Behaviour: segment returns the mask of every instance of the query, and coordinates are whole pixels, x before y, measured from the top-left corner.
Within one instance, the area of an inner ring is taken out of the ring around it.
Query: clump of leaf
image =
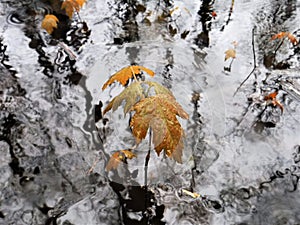
[[[122,69],[112,76],[110,78],[102,87],[103,90],[109,85],[116,81],[120,82],[124,86],[130,78],[135,77],[135,82],[124,89],[119,95],[112,99],[104,110],[104,114],[111,110],[114,111],[125,102],[124,107],[124,115],[129,112],[134,112],[130,122],[132,133],[136,140],[138,145],[146,136],[150,128],[152,132],[152,141],[155,150],[158,155],[163,151],[169,157],[180,163],[182,162],[182,156],[184,132],[177,118],[177,116],[188,120],[188,115],[177,102],[171,91],[158,83],[147,81],[137,81],[135,75],[140,74],[142,69],[152,77],[155,73],[151,70],[141,66],[130,66]],[[120,162],[119,153],[114,153],[108,164],[110,165],[108,170],[117,168],[118,162]]]
[[[50,14],[47,14],[44,18],[42,22],[41,27],[46,30],[49,34],[53,34],[52,33],[55,28],[57,28],[57,23],[59,22],[58,18],[54,15]]]

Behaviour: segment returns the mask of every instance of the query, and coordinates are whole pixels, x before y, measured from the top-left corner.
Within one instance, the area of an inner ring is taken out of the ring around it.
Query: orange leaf
[[[121,151],[125,156],[126,158],[131,159],[135,157],[137,156],[133,153],[131,152],[133,151],[127,150],[121,150]]]
[[[120,158],[120,152],[117,152],[113,153],[113,154],[109,160],[107,166],[106,165],[106,170],[109,171],[113,169],[117,169],[118,165],[123,161]]]
[[[121,150],[112,154],[112,155],[107,164],[106,169],[108,171],[112,170],[113,169],[117,169],[117,168],[122,161],[123,163],[125,159],[131,159],[137,156],[129,150]]]
[[[79,12],[80,8],[82,7],[86,0],[64,0],[64,1],[61,6],[61,9],[65,9],[66,13],[69,17],[71,19],[73,15],[74,11]]]
[[[54,28],[57,28],[57,24],[59,21],[57,17],[51,14],[49,14],[45,16],[42,22],[41,28],[42,27],[44,29],[50,34],[53,32]]]
[[[214,11],[212,12],[211,13],[211,14],[214,19],[217,15],[218,14]]]
[[[280,32],[278,33],[274,35],[273,35],[271,39],[273,40],[277,39],[281,39],[287,36],[288,34],[288,32]]]
[[[276,99],[276,97],[278,93],[279,92],[274,91],[276,92],[273,92],[268,95],[264,97],[264,100],[268,101],[266,100],[272,100]]]
[[[124,87],[126,85],[127,81],[135,75],[141,74],[141,70],[144,71],[153,77],[154,76],[154,72],[151,70],[142,66],[134,65],[133,66],[129,66],[124,68],[117,72],[109,78],[109,80],[103,85],[102,90],[116,81],[120,82]]]
[[[230,58],[234,58],[232,59],[236,58],[236,53],[235,49],[227,49],[229,50],[225,51],[225,61]]]
[[[276,99],[276,97],[278,93],[276,90],[275,92],[273,92],[266,96],[264,98],[265,101],[270,101],[268,102],[274,105],[272,106],[278,106],[280,109],[282,114],[284,109],[284,108],[282,104]]]
[[[182,162],[181,157],[182,157],[183,141],[184,132],[179,122],[175,116],[179,116],[185,119],[188,119],[188,115],[176,101],[174,97],[168,94],[160,94],[143,99],[134,105],[132,109],[135,113],[132,118],[130,124],[133,134],[136,138],[137,143],[141,143],[139,142],[146,137],[147,132],[150,127],[154,135],[153,136],[152,141],[154,145],[156,151],[158,156],[163,149],[167,156],[172,157],[176,161],[180,163]]]
[[[294,36],[290,33],[289,32],[287,36],[289,40],[293,45],[297,45],[298,43],[297,39],[294,37],[296,36]]]

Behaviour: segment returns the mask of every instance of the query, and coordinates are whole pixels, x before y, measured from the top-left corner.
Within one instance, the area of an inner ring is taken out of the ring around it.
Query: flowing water
[[[271,40],[272,36],[280,32],[290,32],[298,41],[300,37],[300,2],[295,0],[240,1],[228,0],[224,1],[188,0],[181,1],[89,0],[71,21],[60,8],[60,1],[53,0],[33,1],[1,0],[0,7],[0,125],[0,172],[0,224],[59,224],[63,225],[156,224],[267,225],[300,224],[300,191],[298,186],[300,173],[300,117],[299,44],[294,45],[287,39]],[[185,132],[183,164],[179,164],[152,151],[147,172],[148,189],[144,188],[144,161],[149,145],[148,140],[143,141],[134,152],[139,156],[107,174],[105,167],[111,154],[117,150],[131,148],[135,144],[129,128],[129,115],[124,117],[122,109],[102,115],[103,107],[123,89],[115,83],[102,92],[101,87],[111,74],[131,64],[141,65],[153,70],[156,75],[152,78],[146,78],[160,83],[169,88],[191,118],[180,121]],[[44,14],[56,13],[60,24],[51,36],[40,28]],[[232,48],[236,49],[236,58],[224,61],[225,51]],[[265,101],[264,97],[276,90],[278,102]],[[197,199],[185,194],[183,189],[200,194]]]

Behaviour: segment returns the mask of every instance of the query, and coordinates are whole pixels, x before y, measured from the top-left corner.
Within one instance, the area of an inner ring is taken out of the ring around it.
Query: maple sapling
[[[152,77],[154,76],[154,72],[147,68],[136,65],[132,65],[124,68],[112,75],[107,82],[103,85],[102,90],[106,89],[110,85],[115,82],[118,82],[126,88],[118,95],[111,100],[103,111],[104,114],[111,110],[114,111],[125,102],[123,111],[125,116],[129,111],[132,115],[130,122],[130,127],[136,142],[137,147],[141,142],[149,133],[149,148],[145,163],[145,186],[146,186],[147,167],[150,156],[151,142],[158,156],[162,151],[167,156],[173,159],[179,163],[182,163],[182,156],[184,132],[176,116],[178,116],[184,119],[188,119],[188,115],[179,104],[170,90],[156,82],[138,80],[136,75],[142,74],[142,70]],[[134,148],[131,148],[132,150],[123,150],[113,153],[106,167],[107,172],[117,168],[120,163],[127,159],[131,159],[137,156],[131,152]],[[131,78],[135,78],[130,85],[126,86]]]

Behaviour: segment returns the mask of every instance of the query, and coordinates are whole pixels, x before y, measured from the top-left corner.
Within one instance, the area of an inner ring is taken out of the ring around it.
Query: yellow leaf
[[[143,98],[144,98],[143,90],[139,82],[134,82],[125,89],[109,103],[105,109],[104,108],[103,115],[111,109],[114,111],[121,105],[124,100],[126,103],[124,107],[124,114],[126,114],[134,104]]]
[[[131,78],[135,75],[141,74],[141,71],[144,71],[153,77],[154,76],[154,72],[151,70],[142,66],[134,65],[133,66],[129,66],[124,68],[117,72],[109,78],[109,80],[103,85],[102,90],[103,90],[108,86],[115,82],[116,81],[120,82],[123,86],[125,86],[130,78]]]
[[[131,159],[135,157],[137,156],[133,153],[131,152],[133,151],[127,150],[121,150],[121,151],[125,156],[126,158]]]
[[[229,50],[225,51],[225,61],[230,58],[236,58],[236,53],[235,49],[227,49]]]
[[[182,192],[194,198],[197,198],[201,196],[200,194],[188,191],[189,190],[182,189]]]
[[[69,17],[70,18],[72,18],[74,11],[79,12],[81,7],[82,7],[86,0],[64,0],[61,6],[61,9],[65,9],[66,13]]]
[[[50,34],[53,32],[54,28],[57,28],[57,24],[59,21],[57,17],[51,14],[49,14],[45,16],[42,22],[41,28],[42,27],[44,29]]]
[[[141,143],[139,142],[146,137],[147,132],[150,127],[154,135],[153,136],[152,141],[158,156],[163,149],[167,156],[172,157],[176,161],[180,163],[182,162],[181,157],[182,157],[183,141],[184,132],[179,122],[175,116],[179,116],[185,119],[188,119],[188,115],[176,101],[174,97],[168,94],[160,94],[143,99],[134,105],[131,110],[135,112],[131,120],[130,125],[133,134],[136,138],[137,143]]]

